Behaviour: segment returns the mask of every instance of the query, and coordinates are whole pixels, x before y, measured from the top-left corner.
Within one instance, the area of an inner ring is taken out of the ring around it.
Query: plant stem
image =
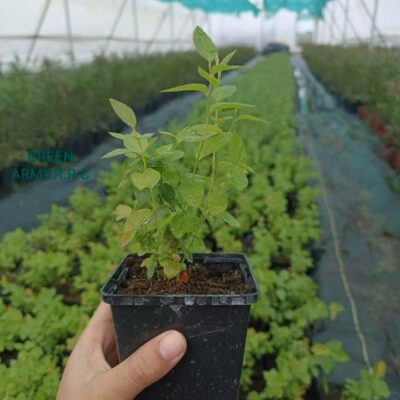
[[[205,131],[205,135],[207,135],[208,128],[209,124],[209,118],[210,100],[211,84],[209,81],[208,87],[208,91],[206,97],[206,116]],[[204,146],[205,141],[204,139],[201,143],[199,150],[196,156],[196,159],[194,167],[192,174],[195,175],[197,171],[201,153]],[[208,63],[209,71],[211,74],[211,64],[210,62]]]
[[[152,209],[155,221],[156,228],[158,236],[159,236],[160,244],[161,246],[162,240],[161,229],[160,229],[158,220],[157,215],[157,209],[154,194],[153,189],[149,188],[151,198],[152,202]],[[147,168],[147,164],[142,146],[140,140],[140,138],[135,138],[137,139],[140,151],[141,158],[143,163],[144,169],[145,171]]]
[[[210,177],[211,182],[209,188],[209,193],[213,187],[215,174],[216,166],[216,154],[214,151],[212,154],[212,167]],[[218,116],[218,108],[216,107],[215,114],[215,119],[217,122]],[[221,72],[217,72],[217,78],[220,83],[221,77]],[[219,102],[219,94],[217,94],[215,101],[216,106],[217,105]],[[217,61],[216,59],[217,64],[219,63],[218,54],[217,56]],[[209,72],[211,75],[211,68],[209,64]],[[218,125],[218,122],[215,123]]]

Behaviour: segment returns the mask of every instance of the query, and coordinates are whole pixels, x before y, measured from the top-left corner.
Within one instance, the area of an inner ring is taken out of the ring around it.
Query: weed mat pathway
[[[316,341],[340,340],[353,361],[338,366],[329,377],[332,382],[343,383],[347,377],[357,378],[360,368],[365,368],[368,360],[373,363],[381,359],[387,364],[387,381],[392,392],[391,399],[400,399],[400,193],[393,191],[390,183],[396,175],[381,157],[383,149],[379,140],[359,118],[345,111],[313,76],[300,56],[294,56],[292,60],[298,87],[298,98],[299,114],[298,118],[299,134],[309,154],[316,162],[319,175],[318,184],[321,188],[319,203],[322,220],[322,253],[316,272],[316,278],[319,284],[321,298],[327,302],[338,302],[346,308],[335,321],[329,321],[317,328],[314,337]]]

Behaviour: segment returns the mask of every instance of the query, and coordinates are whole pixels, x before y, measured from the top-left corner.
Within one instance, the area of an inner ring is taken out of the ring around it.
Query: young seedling
[[[180,275],[192,260],[192,252],[204,250],[203,234],[205,224],[226,224],[238,226],[238,222],[229,211],[228,193],[241,191],[246,188],[251,169],[246,163],[245,145],[235,129],[240,120],[266,122],[247,111],[255,109],[252,105],[229,101],[236,91],[236,87],[232,85],[222,85],[221,76],[223,72],[240,68],[230,63],[235,51],[220,60],[216,46],[200,27],[196,27],[193,36],[194,45],[197,51],[207,62],[208,70],[198,67],[198,74],[205,83],[190,83],[164,90],[163,92],[175,92],[194,91],[202,93],[206,99],[203,123],[185,127],[177,132],[160,132],[165,140],[152,134],[139,134],[136,129],[137,123],[135,113],[126,105],[111,98],[111,105],[117,115],[130,129],[130,134],[110,133],[113,137],[121,140],[123,147],[105,154],[103,158],[125,155],[124,171],[120,186],[130,183],[133,188],[134,207],[119,203],[114,212],[117,221],[123,221],[120,238],[123,248],[129,244],[131,249],[140,255],[148,255],[142,263],[150,280],[155,271],[168,279],[180,276],[183,282],[187,281],[187,274]]]

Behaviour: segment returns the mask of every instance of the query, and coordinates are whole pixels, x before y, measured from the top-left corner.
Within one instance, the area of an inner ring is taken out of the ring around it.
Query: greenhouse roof
[[[187,0],[162,0],[160,1],[171,3],[176,1],[180,3],[188,8],[195,8],[200,9],[206,12],[236,13],[251,11],[255,14],[258,14],[259,10],[254,4],[247,0]]]
[[[251,11],[256,14],[261,10],[248,0],[166,0],[162,0],[160,1],[171,3],[176,1],[188,8],[200,9],[206,12],[237,13]],[[283,8],[296,12],[306,12],[312,16],[321,17],[322,15],[322,11],[329,0],[263,0],[265,10],[270,13],[274,13]]]
[[[296,12],[306,12],[311,15],[318,17],[322,17],[322,12],[329,0],[264,0],[264,5],[265,9],[269,12],[274,13],[278,11],[283,8]]]

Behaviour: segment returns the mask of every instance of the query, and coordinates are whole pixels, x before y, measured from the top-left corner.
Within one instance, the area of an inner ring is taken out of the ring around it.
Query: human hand
[[[131,400],[148,386],[162,378],[179,362],[185,353],[187,344],[183,335],[176,331],[166,331],[145,344],[129,357],[117,365],[117,354],[110,306],[102,302],[97,309],[80,337],[71,354],[65,369],[58,389],[57,400]]]

